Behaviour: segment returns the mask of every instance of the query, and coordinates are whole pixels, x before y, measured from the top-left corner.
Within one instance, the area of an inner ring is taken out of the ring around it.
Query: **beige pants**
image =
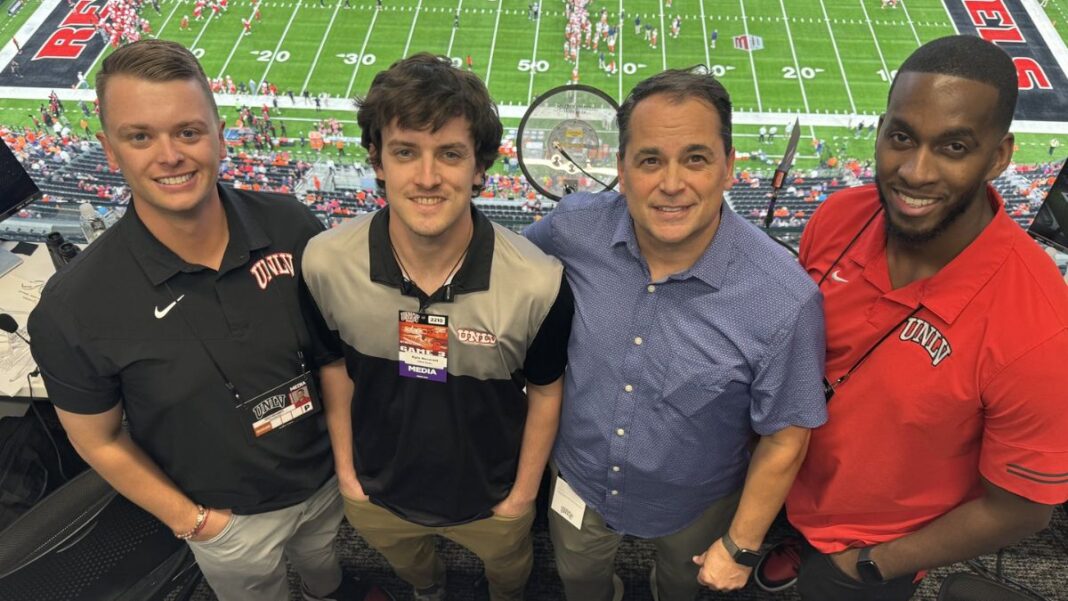
[[[513,518],[495,516],[456,526],[432,527],[412,523],[373,503],[344,498],[345,514],[350,523],[368,544],[380,552],[391,565],[399,577],[418,589],[445,584],[445,567],[435,550],[434,535],[440,535],[467,548],[483,561],[492,601],[521,601],[533,566],[533,552],[531,532],[535,511]]]

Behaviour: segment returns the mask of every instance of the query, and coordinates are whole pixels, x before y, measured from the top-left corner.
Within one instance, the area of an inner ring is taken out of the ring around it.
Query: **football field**
[[[723,81],[731,93],[737,110],[758,112],[876,114],[884,106],[889,80],[902,60],[922,42],[956,32],[942,0],[908,0],[891,9],[874,0],[675,0],[670,7],[665,0],[611,0],[591,2],[588,8],[595,23],[604,8],[619,34],[613,56],[602,39],[598,51],[581,49],[577,63],[581,83],[593,85],[620,99],[638,81],[663,69],[704,64]],[[541,92],[570,81],[574,64],[565,60],[563,47],[566,19],[562,0],[543,0],[539,19],[531,19],[528,3],[522,0],[383,0],[380,9],[373,0],[262,0],[255,5],[246,0],[232,1],[227,12],[180,27],[181,18],[192,13],[193,3],[188,0],[163,0],[159,16],[146,6],[141,13],[151,20],[155,35],[187,45],[199,56],[210,78],[230,75],[235,81],[272,82],[281,90],[320,92],[343,98],[363,94],[376,72],[399,58],[421,50],[447,56],[463,66],[470,55],[472,68],[486,81],[495,99],[503,105],[526,105]],[[613,75],[598,68],[600,53],[617,66]],[[644,38],[646,24],[658,31],[656,49]],[[679,37],[670,36],[671,20],[681,17]],[[251,34],[243,35],[242,18],[252,20]],[[640,18],[643,34],[635,34],[635,18]],[[745,45],[763,47],[752,51],[735,47]],[[262,21],[252,18],[258,5]],[[715,31],[716,48],[709,43]]]

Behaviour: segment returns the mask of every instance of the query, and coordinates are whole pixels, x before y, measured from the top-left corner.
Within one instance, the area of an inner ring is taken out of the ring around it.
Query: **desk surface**
[[[10,314],[19,325],[20,333],[27,337],[26,324],[29,314],[39,301],[41,291],[46,281],[55,271],[45,244],[29,245],[25,243],[2,242],[0,248],[10,250],[18,244],[23,249],[33,248],[31,254],[20,254],[23,263],[0,278],[0,312]],[[0,396],[28,397],[31,393],[27,386],[26,376],[36,368],[27,344],[15,335],[0,332]],[[33,392],[36,397],[46,397],[44,386],[39,377],[33,382]]]

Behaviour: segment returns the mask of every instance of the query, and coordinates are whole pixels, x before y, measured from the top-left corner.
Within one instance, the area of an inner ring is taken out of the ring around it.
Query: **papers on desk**
[[[36,367],[28,344],[13,334],[0,333],[0,394],[7,396],[14,396],[27,385],[26,376],[37,368]],[[20,331],[25,337],[26,331],[24,326]]]
[[[22,255],[23,263],[0,279],[0,312],[10,314],[19,325],[19,332],[28,338],[26,327],[29,314],[39,301],[44,284],[55,271],[46,247],[41,243],[31,255]],[[0,394],[7,396],[14,396],[25,389],[27,375],[36,369],[29,347],[26,343],[13,334],[0,332]],[[0,247],[8,248],[15,245],[11,242],[4,242]]]

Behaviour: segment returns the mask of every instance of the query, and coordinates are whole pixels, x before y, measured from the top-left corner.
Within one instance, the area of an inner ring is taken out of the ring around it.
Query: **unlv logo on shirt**
[[[292,254],[285,252],[280,252],[267,255],[252,265],[249,271],[255,278],[258,285],[261,289],[266,289],[268,285],[276,276],[287,275],[291,277],[295,277],[294,265]]]
[[[936,366],[951,354],[952,350],[949,342],[937,328],[929,323],[919,318],[910,317],[899,335],[900,340],[915,342],[924,348],[932,359],[932,366]]]

